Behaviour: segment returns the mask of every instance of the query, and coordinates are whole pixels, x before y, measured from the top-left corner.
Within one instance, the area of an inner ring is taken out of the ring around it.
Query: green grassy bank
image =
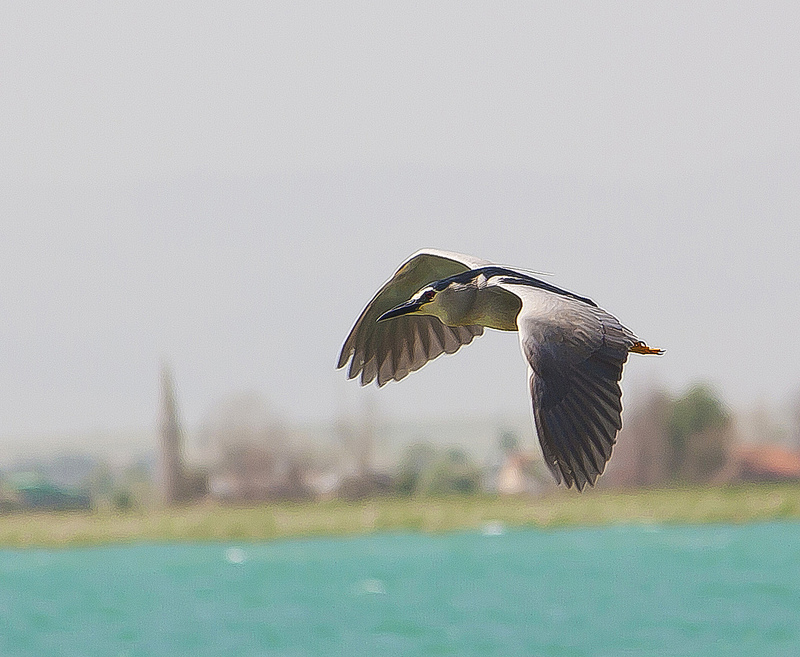
[[[73,546],[139,541],[265,540],[288,537],[350,535],[370,532],[403,530],[433,532],[480,528],[487,523],[497,521],[508,527],[534,527],[593,526],[616,523],[737,523],[778,519],[800,519],[800,484],[787,485],[751,485],[704,488],[679,488],[627,491],[590,491],[582,494],[562,491],[539,498],[501,498],[492,496],[434,499],[384,498],[358,503],[332,502],[235,507],[206,504],[141,512],[18,513],[0,516],[0,547]]]

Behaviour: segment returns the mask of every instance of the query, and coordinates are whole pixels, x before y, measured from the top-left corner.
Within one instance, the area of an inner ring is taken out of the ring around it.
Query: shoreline
[[[800,482],[789,484],[748,484],[707,487],[684,487],[626,490],[556,491],[540,497],[501,497],[488,495],[442,498],[375,498],[357,502],[333,501],[232,506],[210,503],[143,511],[23,512],[0,515],[0,548],[66,548],[149,542],[189,542],[258,541],[319,536],[348,536],[377,532],[412,531],[436,533],[480,529],[489,523],[500,523],[506,528],[548,528],[601,526],[617,524],[736,524],[783,519],[800,519]]]

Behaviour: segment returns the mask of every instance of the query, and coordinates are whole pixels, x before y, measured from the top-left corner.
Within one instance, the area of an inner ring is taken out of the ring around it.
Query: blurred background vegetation
[[[184,514],[183,525],[211,538],[219,534],[199,520],[189,522],[185,513],[216,518],[224,536],[232,531],[215,509],[266,509],[299,504],[311,518],[320,518],[312,508],[351,509],[355,519],[338,521],[328,528],[375,526],[361,517],[365,504],[380,503],[386,526],[429,526],[424,514],[411,521],[412,508],[446,503],[449,520],[438,525],[450,527],[458,516],[474,524],[495,515],[511,521],[544,523],[648,517],[647,507],[631,501],[636,493],[651,504],[654,515],[668,520],[676,517],[665,505],[671,491],[696,491],[695,499],[716,499],[719,505],[706,508],[707,520],[722,517],[737,519],[800,513],[800,480],[800,404],[790,407],[783,423],[760,407],[747,418],[736,415],[708,383],[699,383],[676,395],[658,386],[633,395],[634,401],[626,405],[625,422],[612,458],[595,491],[579,495],[558,490],[543,462],[534,441],[502,423],[465,423],[449,426],[450,443],[430,439],[431,434],[449,427],[418,428],[403,445],[392,432],[392,423],[381,420],[375,406],[368,403],[361,414],[340,419],[334,426],[313,435],[282,423],[259,395],[238,394],[213,407],[199,429],[189,433],[183,428],[172,371],[162,368],[158,432],[150,450],[120,464],[85,452],[66,452],[54,456],[19,458],[0,472],[0,521],[8,527],[32,512],[69,512],[94,517],[138,518],[138,530],[151,535],[159,526],[170,536],[176,532],[165,519]],[[712,491],[741,490],[744,484],[753,503],[738,515],[727,494],[714,495]],[[688,519],[700,520],[695,504],[683,499],[679,503]],[[484,511],[459,512],[458,499],[475,501]],[[247,534],[266,536],[277,531],[271,521]],[[593,515],[588,517],[571,504],[586,504],[589,496]],[[774,484],[786,485],[781,502],[775,503]],[[20,542],[10,528],[1,541]],[[478,442],[486,446],[481,455],[469,447]],[[602,498],[610,510],[600,511],[596,506]],[[651,497],[660,489],[666,497]],[[330,507],[339,499],[345,506]]]

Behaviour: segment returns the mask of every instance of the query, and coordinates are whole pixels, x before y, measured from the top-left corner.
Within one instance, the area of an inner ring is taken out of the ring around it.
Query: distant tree
[[[670,395],[664,389],[654,389],[649,396],[638,416],[634,418],[633,424],[634,428],[639,434],[638,466],[637,483],[643,486],[651,486],[663,484],[670,477],[671,457],[669,430],[668,426],[674,403]]]
[[[474,493],[481,490],[481,471],[464,450],[457,447],[440,450],[427,443],[417,443],[406,448],[398,464],[394,480],[394,488],[397,493],[405,495],[415,494],[436,496]]]
[[[204,446],[221,449],[237,445],[257,444],[270,448],[280,449],[286,446],[286,432],[279,421],[273,415],[266,401],[257,393],[248,391],[234,394],[218,402],[204,418],[200,432],[200,441]]]
[[[395,481],[395,490],[401,495],[412,495],[419,492],[419,487],[424,476],[433,466],[439,455],[436,449],[428,443],[415,443],[405,449],[400,459],[396,470]]]
[[[697,384],[672,403],[668,421],[669,457],[669,473],[674,478],[697,482],[706,480],[725,464],[731,437],[731,415],[712,389],[704,384]]]
[[[113,493],[115,486],[115,481],[113,473],[109,464],[105,461],[99,461],[95,466],[88,479],[88,488],[92,497],[96,499],[109,499]]]
[[[671,477],[671,452],[668,425],[672,410],[673,400],[667,391],[658,387],[654,387],[639,396],[639,403],[629,410],[621,431],[606,473],[598,482],[598,486],[616,486],[631,487],[664,485]]]
[[[379,408],[374,397],[366,394],[363,399],[361,412],[354,415],[341,415],[336,422],[336,431],[342,450],[342,455],[347,462],[348,469],[352,468],[357,475],[368,477],[375,473],[374,456],[380,422]]]
[[[470,494],[479,492],[481,488],[481,471],[463,449],[455,447],[447,449],[443,455],[438,458],[420,482],[419,490],[422,494],[436,496],[458,494]]]
[[[157,499],[157,493],[150,464],[143,460],[141,460],[127,466],[122,472],[116,485],[121,490],[129,497],[129,508],[147,508],[153,506]],[[116,503],[112,497],[112,503]]]
[[[118,511],[128,511],[133,507],[134,503],[133,496],[128,490],[122,489],[116,489],[111,496],[111,502],[114,509]]]
[[[232,501],[257,501],[283,499],[305,499],[310,493],[303,480],[312,463],[293,443],[290,432],[273,415],[264,399],[258,394],[247,392],[231,396],[216,406],[204,421],[201,436],[202,443],[215,453],[215,461],[210,467],[210,486],[214,495]]]
[[[508,455],[519,451],[520,447],[520,440],[515,432],[509,430],[505,430],[500,433],[498,440],[498,447],[503,455]]]

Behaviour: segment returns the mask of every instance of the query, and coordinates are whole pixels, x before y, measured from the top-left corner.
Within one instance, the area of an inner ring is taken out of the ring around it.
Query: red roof
[[[740,472],[755,475],[762,475],[777,478],[800,478],[800,453],[779,445],[755,445],[751,446],[739,446],[735,451],[734,455],[740,467]]]

